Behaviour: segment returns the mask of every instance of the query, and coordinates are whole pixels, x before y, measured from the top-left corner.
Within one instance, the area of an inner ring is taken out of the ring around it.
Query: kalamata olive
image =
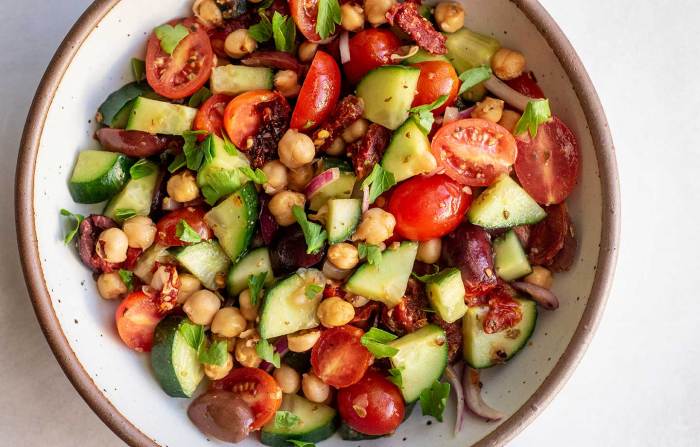
[[[490,236],[483,228],[467,223],[463,223],[443,239],[442,250],[442,259],[448,265],[455,266],[460,269],[465,287],[468,295],[481,295],[496,286],[497,282],[493,260],[493,253]]]
[[[105,216],[99,215],[90,215],[82,221],[79,227],[78,239],[77,242],[79,254],[82,262],[94,272],[110,272],[119,268],[119,264],[113,264],[106,261],[97,255],[95,247],[99,236],[102,231],[117,226],[113,220]]]
[[[160,153],[168,149],[176,150],[177,148],[182,146],[182,139],[179,137],[156,135],[141,131],[105,128],[101,128],[96,133],[97,138],[105,149],[109,151],[122,153],[131,157],[149,157]]]
[[[261,193],[259,197],[260,203],[260,214],[259,218],[260,232],[264,244],[270,245],[274,239],[279,229],[279,226],[270,212],[267,205],[268,205],[270,198],[268,195]]]
[[[320,263],[323,258],[325,249],[320,250],[314,254],[307,254],[307,247],[305,239],[300,227],[298,225],[294,225],[281,230],[278,237],[271,247],[270,253],[273,270],[276,272],[285,273],[293,271],[299,268],[308,268]]]
[[[254,419],[251,409],[237,394],[227,391],[210,391],[196,398],[188,407],[188,416],[197,428],[205,434],[226,442],[238,443],[247,437],[250,431],[250,427]]]

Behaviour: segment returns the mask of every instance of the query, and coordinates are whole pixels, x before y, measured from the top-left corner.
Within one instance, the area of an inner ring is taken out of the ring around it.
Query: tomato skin
[[[120,304],[115,313],[115,319],[118,333],[123,342],[130,348],[140,352],[149,352],[152,347],[155,329],[158,323],[163,319],[164,315],[160,312],[159,307],[154,298],[141,291],[137,291],[128,295]]]
[[[177,46],[171,55],[167,54],[160,46],[160,42],[154,31],[149,38],[146,53],[146,74],[148,83],[156,93],[170,99],[180,99],[192,95],[206,83],[210,76],[214,61],[214,53],[207,33],[203,26],[192,19],[172,20],[169,25],[183,24],[191,31]],[[193,55],[196,59],[196,63],[192,66],[190,59]]]
[[[339,99],[341,87],[341,74],[338,65],[331,55],[322,51],[317,51],[300,91],[294,111],[292,115],[290,128],[305,131],[313,130],[326,120],[334,109]]]
[[[506,81],[509,86],[523,95],[533,98],[544,99],[545,97],[544,93],[536,81],[532,72],[523,72],[520,76],[514,79]]]
[[[452,105],[455,101],[458,93],[460,81],[454,68],[449,62],[441,61],[426,61],[411,65],[421,70],[418,82],[416,95],[413,100],[412,107],[434,103],[440,96],[447,95],[448,97],[445,103],[441,106],[433,110],[433,115],[442,115],[447,107]]]
[[[222,137],[225,106],[232,100],[232,97],[224,94],[215,94],[206,100],[200,107],[195,117],[193,126],[195,130],[203,130],[216,135]],[[206,137],[201,135],[197,138],[201,141]]]
[[[204,240],[209,240],[214,236],[212,231],[203,219],[206,213],[204,209],[192,207],[184,207],[170,212],[159,220],[156,226],[157,229],[155,242],[164,246],[184,246],[189,244],[177,239],[176,228],[180,220],[185,220],[200,236]]]
[[[367,435],[386,435],[394,432],[403,420],[405,412],[405,404],[399,389],[376,370],[369,370],[359,382],[349,387],[339,390],[337,397],[337,406],[342,419],[354,430]]]
[[[515,163],[518,151],[518,147],[514,138],[509,131],[497,124],[481,119],[469,118],[455,121],[439,129],[436,133],[431,143],[431,150],[439,164],[444,169],[446,174],[461,184],[476,187],[489,186],[500,174],[510,172],[511,166]]]
[[[250,407],[255,418],[251,426],[251,430],[255,430],[259,429],[272,419],[281,405],[282,399],[282,391],[276,381],[271,375],[260,369],[248,367],[233,368],[225,378],[211,382],[210,388],[216,390],[224,390],[233,392],[239,395]]]
[[[289,0],[289,7],[291,15],[298,29],[308,41],[319,43],[324,41],[316,31],[316,18],[318,14],[318,0]]]
[[[454,230],[463,219],[471,203],[471,195],[464,192],[462,186],[445,175],[438,175],[430,176],[423,175],[413,177],[398,185],[393,191],[387,207],[389,212],[396,218],[395,232],[401,237],[412,240],[423,241],[444,236]]]
[[[515,327],[522,319],[522,312],[518,303],[509,295],[501,289],[495,289],[489,296],[488,303],[489,309],[484,319],[483,324],[484,332],[488,334],[493,334]]]
[[[229,138],[239,149],[246,150],[246,140],[257,132],[263,118],[256,112],[255,108],[258,104],[278,98],[287,104],[286,99],[277,92],[266,90],[254,90],[239,95],[229,102],[224,111],[224,127]]]
[[[349,81],[353,84],[357,84],[367,72],[379,66],[396,63],[391,60],[391,54],[397,54],[401,43],[398,37],[392,32],[386,29],[370,28],[359,32],[349,39],[349,47],[351,59],[350,62],[343,64],[343,69]]]
[[[360,381],[373,361],[373,355],[360,343],[360,339],[364,333],[361,329],[351,326],[342,326],[324,330],[312,350],[311,359],[313,373],[327,384],[337,388],[347,387]]]

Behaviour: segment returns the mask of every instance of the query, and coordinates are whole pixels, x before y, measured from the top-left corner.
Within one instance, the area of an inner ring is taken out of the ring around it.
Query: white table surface
[[[580,54],[598,90],[612,128],[620,170],[623,211],[622,244],[615,283],[605,317],[581,365],[553,403],[510,445],[517,446],[623,446],[700,445],[700,341],[700,316],[698,312],[700,265],[699,209],[700,125],[700,3],[690,0],[589,0],[584,2],[542,0]],[[90,0],[0,0],[0,138],[3,161],[0,165],[0,208],[2,253],[6,253],[0,271],[0,446],[117,446],[124,445],[91,411],[66,379],[50,351],[32,312],[17,258],[13,214],[13,186],[15,162],[23,123],[36,87],[45,68],[64,35]]]

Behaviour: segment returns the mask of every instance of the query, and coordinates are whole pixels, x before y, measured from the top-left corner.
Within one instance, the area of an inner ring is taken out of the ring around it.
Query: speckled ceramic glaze
[[[188,400],[167,398],[150,371],[148,356],[128,350],[118,338],[114,324],[115,303],[103,301],[98,295],[90,272],[81,264],[76,252],[62,243],[63,227],[58,210],[64,207],[83,214],[101,211],[102,206],[74,205],[65,185],[79,150],[96,148],[94,112],[108,94],[130,80],[129,59],[143,56],[146,39],[152,28],[170,19],[187,14],[192,0],[98,0],[81,18],[57,53],[42,82],[27,122],[17,170],[17,228],[26,280],[39,320],[57,358],[74,385],[95,411],[124,441],[136,446],[212,446],[185,416]],[[382,446],[417,445],[454,446],[503,444],[525,426],[554,395],[580,359],[602,312],[614,267],[618,234],[618,188],[613,148],[599,101],[577,57],[558,27],[535,0],[466,0],[468,27],[498,38],[503,45],[522,51],[551,102],[553,111],[570,126],[578,138],[582,153],[581,182],[569,202],[580,248],[573,270],[556,276],[554,289],[562,304],[556,312],[542,311],[529,346],[509,363],[483,372],[484,400],[509,416],[499,423],[486,423],[468,415],[459,438],[452,437],[454,413],[452,404],[443,424],[430,424],[417,410],[392,438],[351,444]],[[328,447],[349,445],[336,437],[321,444]],[[258,443],[252,439],[240,445],[252,446]]]

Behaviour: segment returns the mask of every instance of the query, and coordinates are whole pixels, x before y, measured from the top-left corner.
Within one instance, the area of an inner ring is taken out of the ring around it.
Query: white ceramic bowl
[[[172,18],[187,14],[192,0],[99,0],[89,8],[60,47],[39,89],[25,131],[17,172],[17,211],[19,241],[28,286],[39,319],[56,356],[74,385],[99,416],[123,439],[133,445],[190,446],[211,445],[186,417],[187,400],[167,398],[151,374],[147,356],[125,348],[114,330],[115,304],[99,299],[91,273],[80,262],[75,251],[62,244],[63,227],[58,211],[64,207],[83,214],[101,211],[101,206],[83,206],[72,203],[66,184],[78,151],[98,147],[93,135],[95,110],[108,94],[130,80],[129,58],[143,56],[147,35],[156,26]],[[509,416],[499,423],[486,423],[468,415],[459,438],[452,437],[454,411],[451,403],[444,423],[428,425],[417,410],[392,438],[352,444],[383,446],[412,445],[464,446],[480,442],[485,445],[500,444],[514,436],[551,399],[581,357],[602,311],[615,262],[618,231],[618,201],[617,176],[612,145],[599,101],[575,53],[554,22],[535,0],[465,0],[468,27],[497,37],[505,46],[521,50],[552,103],[553,111],[567,123],[578,137],[582,153],[581,182],[569,202],[580,248],[574,268],[566,274],[557,275],[554,289],[562,303],[557,312],[542,311],[530,346],[506,365],[486,370],[482,376],[486,401]],[[334,438],[322,444],[328,447],[350,445]],[[253,446],[258,441],[250,440],[240,445]]]

